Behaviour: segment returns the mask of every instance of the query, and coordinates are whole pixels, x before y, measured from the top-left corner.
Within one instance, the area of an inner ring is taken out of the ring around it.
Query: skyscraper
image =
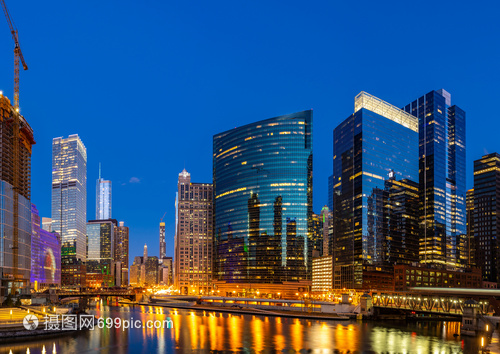
[[[213,232],[213,217],[212,184],[204,183],[191,183],[190,174],[184,169],[179,175],[176,202],[176,230],[174,243],[175,251],[174,264],[175,270],[174,274],[176,287],[184,294],[194,292],[198,294],[207,293],[211,287],[212,278]]]
[[[432,265],[444,266],[451,269],[465,267],[467,262],[467,253],[464,247],[464,240],[466,236],[466,203],[465,150],[466,145],[465,132],[465,112],[455,105],[451,106],[451,95],[446,91],[442,89],[438,91],[432,91],[405,106],[404,110],[418,118],[419,136],[419,166],[420,174],[419,183],[421,210],[420,222],[422,226],[420,248],[420,262]]]
[[[468,266],[476,266],[476,248],[474,236],[474,189],[469,189],[466,193],[466,214],[467,236]]]
[[[161,259],[161,266],[159,272],[159,282],[163,285],[169,286],[173,285],[173,258],[171,257],[165,257]]]
[[[52,232],[52,218],[42,217],[42,229],[43,229],[49,232]]]
[[[115,230],[117,226],[117,221],[113,219],[107,220],[92,220],[87,223],[87,255],[86,259],[87,279],[89,286],[99,286],[103,283],[109,286],[114,285],[113,281],[112,270],[115,252]]]
[[[484,156],[480,159],[474,161],[474,197],[473,195],[474,211],[473,228],[476,252],[476,266],[482,269],[484,281],[500,283],[500,237],[498,228],[500,224],[500,202],[497,204],[500,199],[500,154],[496,153],[492,153]]]
[[[240,283],[239,288],[251,293],[256,291],[257,285],[263,291],[284,294],[285,282],[294,282],[287,290],[296,294],[300,282],[310,284],[312,260],[309,256],[313,234],[312,189],[312,109],[256,122],[218,134],[213,137],[213,166],[216,255],[217,287]],[[263,284],[272,284],[265,291]]]
[[[322,223],[323,228],[322,229],[322,240],[323,244],[322,248],[322,252],[321,256],[325,256],[329,255],[330,245],[331,241],[330,236],[330,225],[333,221],[331,217],[331,211],[328,206],[325,205],[322,209],[320,215]]]
[[[160,222],[159,227],[159,243],[160,249],[159,247],[160,253],[160,259],[163,259],[165,256],[166,258],[166,251],[165,232],[165,224],[164,222]]]
[[[67,242],[72,243],[76,241],[75,258],[85,263],[86,251],[86,202],[87,198],[86,191],[86,182],[87,178],[86,169],[87,155],[85,147],[78,135],[71,135],[67,138],[54,138],[52,146],[52,230],[58,233],[61,237],[63,244]]]
[[[1,288],[0,299],[10,293],[18,292],[24,294],[29,294],[29,288],[31,257],[31,151],[34,142],[33,131],[23,116],[18,113],[10,103],[9,99],[0,93],[0,203],[1,207],[0,220],[1,229],[0,238],[0,262]]]
[[[329,210],[333,210],[333,190],[334,186],[333,179],[333,175],[332,175],[328,177],[328,190],[327,194],[328,198],[328,202],[327,207],[328,205]]]
[[[402,252],[400,243],[388,249],[387,244],[397,234],[385,226],[384,212],[387,216],[387,210],[384,201],[388,196],[386,181],[391,179],[418,181],[418,122],[415,117],[380,99],[361,91],[356,97],[354,113],[334,129],[333,203],[334,235],[334,245],[331,249],[334,263],[334,286],[344,288],[361,288],[363,284],[363,268],[388,266],[391,257],[386,254]],[[418,244],[418,232],[409,236],[414,238],[410,244]]]
[[[114,257],[114,262],[119,262],[121,267],[121,281],[122,285],[128,284],[129,255],[129,227],[125,226],[123,221],[120,221],[118,226],[115,229]]]
[[[101,165],[99,165],[99,177],[96,184],[96,220],[104,220],[112,218],[112,182],[109,180],[105,180],[101,178]]]
[[[60,236],[56,233],[50,232],[40,227],[40,217],[36,206],[32,204],[31,216],[32,224],[31,251],[31,280],[32,286],[35,290],[39,290],[53,286],[60,286],[61,280],[61,241]]]
[[[145,270],[145,283],[149,286],[154,286],[158,284],[158,278],[159,262],[158,257],[154,256],[148,256],[144,264]]]

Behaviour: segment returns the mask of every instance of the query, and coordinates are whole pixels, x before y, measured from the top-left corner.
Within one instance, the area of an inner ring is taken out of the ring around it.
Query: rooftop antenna
[[[101,163],[99,163],[99,180],[101,180]]]

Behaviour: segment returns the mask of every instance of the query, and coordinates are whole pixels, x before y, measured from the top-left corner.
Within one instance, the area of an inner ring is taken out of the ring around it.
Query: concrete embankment
[[[196,310],[197,311],[211,311],[238,314],[247,314],[269,316],[294,318],[311,319],[323,320],[340,321],[349,320],[350,316],[341,316],[334,314],[311,313],[295,311],[270,311],[262,309],[239,307],[206,306],[193,305],[171,302],[158,302],[147,304],[150,306],[156,306],[172,308]]]

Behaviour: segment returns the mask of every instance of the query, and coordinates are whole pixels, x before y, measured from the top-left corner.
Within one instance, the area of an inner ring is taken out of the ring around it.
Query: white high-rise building
[[[76,242],[76,258],[84,262],[86,258],[86,226],[87,222],[86,207],[87,196],[86,192],[87,170],[86,172],[87,156],[86,148],[77,134],[65,138],[59,137],[53,139],[52,152],[52,230],[60,234],[63,244],[67,242]]]
[[[109,180],[105,180],[101,178],[101,167],[99,164],[99,178],[96,184],[96,220],[106,220],[112,218],[112,182]]]
[[[176,223],[174,268],[175,286],[179,289],[181,294],[206,294],[210,291],[212,284],[212,269],[213,219],[212,184],[206,183],[191,183],[190,174],[184,169],[179,175],[176,202]]]

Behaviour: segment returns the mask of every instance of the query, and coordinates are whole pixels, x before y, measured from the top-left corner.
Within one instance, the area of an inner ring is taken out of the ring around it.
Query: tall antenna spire
[[[99,163],[99,180],[101,180],[101,163]]]

